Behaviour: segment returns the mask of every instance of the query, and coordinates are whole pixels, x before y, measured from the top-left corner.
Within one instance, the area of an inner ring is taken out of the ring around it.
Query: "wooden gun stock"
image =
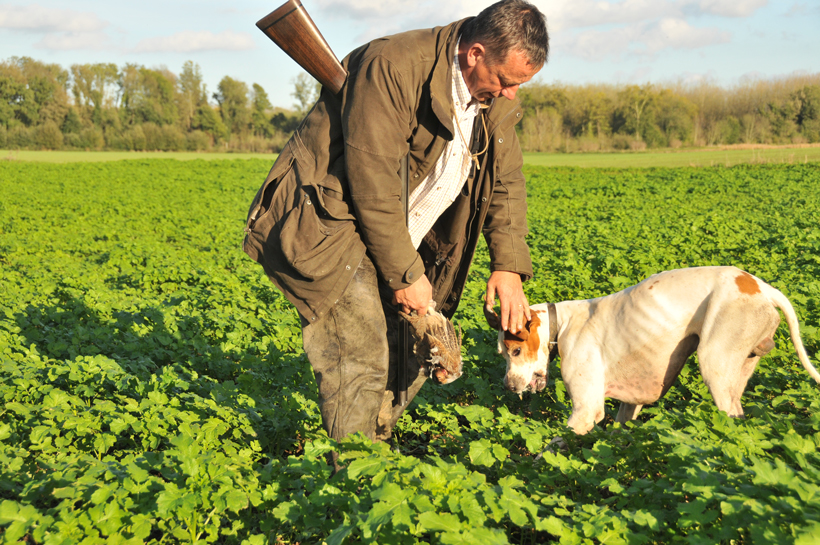
[[[347,74],[343,67],[302,5],[300,0],[288,0],[287,2],[257,22],[256,26],[304,69],[334,94],[338,93],[345,81]]]

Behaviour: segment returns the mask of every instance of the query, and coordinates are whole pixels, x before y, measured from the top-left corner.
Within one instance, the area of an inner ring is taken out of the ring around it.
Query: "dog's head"
[[[543,324],[540,315],[546,311],[530,309],[532,318],[523,329],[516,333],[505,331],[501,328],[500,319],[494,310],[484,305],[484,314],[489,325],[498,331],[498,351],[506,359],[507,367],[504,382],[507,389],[519,394],[528,389],[536,392],[542,390],[546,387],[548,375],[549,351],[547,346],[549,337],[546,330],[548,322]]]

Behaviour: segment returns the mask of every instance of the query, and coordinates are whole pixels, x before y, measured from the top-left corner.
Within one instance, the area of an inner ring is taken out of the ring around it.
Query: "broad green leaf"
[[[420,529],[426,531],[439,531],[458,532],[462,526],[462,524],[458,517],[449,513],[424,512],[420,514],[418,518]]]
[[[472,463],[483,466],[490,467],[495,463],[496,459],[493,453],[493,444],[486,439],[470,442],[469,456]]]
[[[236,513],[248,507],[248,497],[242,490],[232,489],[224,496],[229,509]]]
[[[349,476],[354,479],[364,476],[374,476],[387,468],[387,462],[381,458],[375,457],[369,457],[355,460],[349,464],[348,468],[347,468]]]

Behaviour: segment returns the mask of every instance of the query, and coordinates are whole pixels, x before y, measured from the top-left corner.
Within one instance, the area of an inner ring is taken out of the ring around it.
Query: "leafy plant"
[[[0,165],[0,541],[10,543],[392,543],[815,543],[820,537],[820,394],[798,363],[785,326],[776,333],[777,348],[761,360],[743,398],[747,419],[735,420],[716,410],[692,359],[665,398],[622,427],[612,421],[618,405],[608,401],[606,419],[588,435],[578,437],[565,427],[570,408],[557,360],[544,393],[518,398],[502,388],[504,365],[480,308],[490,264],[485,245],[480,247],[455,321],[463,328],[465,376],[448,386],[426,385],[400,420],[391,442],[374,444],[356,435],[334,445],[322,431],[312,370],[302,351],[298,315],[239,248],[247,205],[269,167],[265,161],[151,161],[55,165],[8,162]],[[531,303],[593,297],[616,291],[661,270],[694,265],[736,265],[779,287],[796,306],[807,351],[818,362],[820,305],[820,171],[815,164],[691,169],[528,169],[530,242],[537,277],[524,286]],[[345,470],[333,475],[324,457],[332,448],[341,452]],[[560,435],[568,448],[553,452],[546,447]]]

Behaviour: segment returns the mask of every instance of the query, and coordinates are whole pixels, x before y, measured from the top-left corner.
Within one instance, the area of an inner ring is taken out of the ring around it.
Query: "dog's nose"
[[[526,389],[528,383],[526,379],[518,375],[506,373],[504,380],[505,386],[507,389],[516,393],[519,393]]]

